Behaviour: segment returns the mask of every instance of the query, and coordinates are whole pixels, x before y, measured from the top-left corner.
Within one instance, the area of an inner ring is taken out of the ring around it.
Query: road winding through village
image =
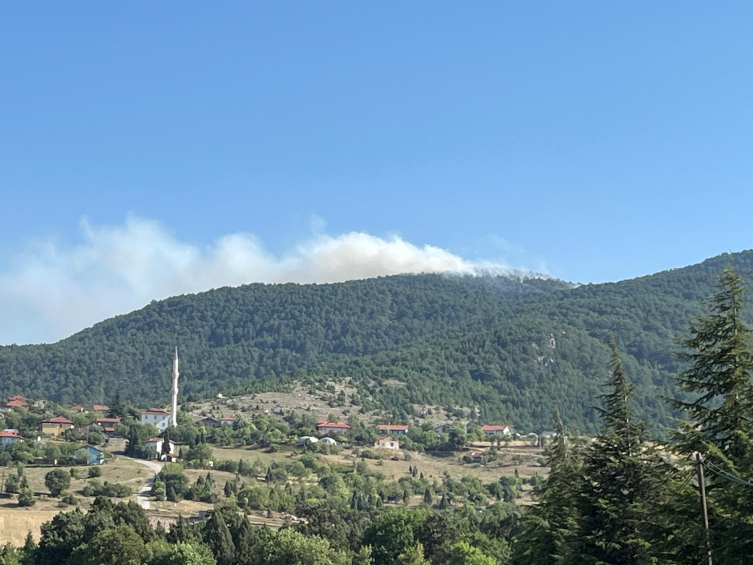
[[[138,459],[134,459],[134,460],[150,469],[155,474],[149,477],[149,478],[136,495],[137,504],[145,510],[149,510],[151,505],[149,500],[153,484],[157,475],[160,471],[162,467],[161,463],[154,461],[150,461]]]

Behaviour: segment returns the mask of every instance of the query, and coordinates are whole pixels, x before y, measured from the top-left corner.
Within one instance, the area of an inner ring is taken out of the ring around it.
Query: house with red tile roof
[[[109,438],[116,434],[114,426],[121,422],[120,418],[96,418],[95,424],[101,428]]]
[[[72,412],[82,413],[86,413],[87,409],[81,405],[77,405],[70,408],[68,409]]]
[[[109,407],[105,405],[95,404],[93,406],[93,410],[96,411],[103,412],[107,412],[109,409]]]
[[[42,433],[55,436],[60,435],[66,431],[75,427],[75,424],[71,421],[64,417],[60,416],[49,419],[42,422]]]
[[[14,431],[7,430],[5,431],[0,431],[0,446],[3,447],[23,440],[23,437]]]
[[[508,426],[504,425],[484,425],[480,427],[487,437],[498,435],[509,435],[511,432]]]
[[[220,419],[220,425],[232,425],[236,422],[237,418],[235,414],[232,414],[232,415],[224,417]]]
[[[351,427],[347,423],[340,421],[335,423],[326,421],[327,420],[322,421],[320,420],[317,425],[317,429],[320,433],[327,434],[333,433],[342,434],[346,434],[351,431]]]

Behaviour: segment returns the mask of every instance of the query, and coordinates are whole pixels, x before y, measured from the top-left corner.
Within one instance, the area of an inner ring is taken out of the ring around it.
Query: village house
[[[233,413],[232,415],[224,417],[220,419],[220,425],[228,425],[232,426],[236,421],[237,417]]]
[[[0,447],[5,447],[9,445],[23,440],[23,437],[14,431],[7,430],[5,431],[0,431]]]
[[[320,433],[325,434],[335,433],[338,434],[347,434],[351,431],[351,427],[347,423],[340,421],[335,423],[324,420],[320,420],[317,424],[317,429]]]
[[[380,424],[376,426],[380,432],[391,435],[402,435],[407,433],[408,429],[408,425],[386,424]]]
[[[483,425],[481,428],[484,433],[487,437],[501,435],[505,436],[511,434],[509,427],[505,425]]]
[[[21,400],[17,398],[10,399],[9,401],[2,406],[6,410],[2,410],[6,412],[13,408],[19,408],[25,410],[29,410],[29,404],[25,400]]]
[[[399,450],[399,441],[388,436],[380,436],[377,440],[374,445],[375,448],[386,449]]]
[[[171,424],[171,415],[167,412],[163,410],[155,408],[146,411],[141,414],[141,424],[144,425],[150,424],[155,425],[160,433],[164,432]]]
[[[81,405],[77,405],[70,408],[69,407],[69,411],[73,412],[82,413],[86,413],[87,409]]]
[[[463,460],[468,463],[479,463],[483,462],[483,452],[479,451],[471,451],[463,456]]]
[[[200,420],[200,421],[203,425],[209,429],[213,429],[216,428],[221,425],[219,420],[210,416],[208,416]]]
[[[114,426],[120,422],[120,418],[96,418],[95,424],[101,428],[108,437],[116,436],[116,432]]]
[[[56,437],[62,434],[66,431],[75,427],[74,423],[66,418],[61,416],[42,421],[42,433],[44,434],[51,435]]]
[[[158,459],[162,461],[171,460],[177,458],[178,454],[177,446],[173,441],[169,440],[169,457],[162,454],[164,443],[164,439],[157,437],[148,439],[144,444],[147,449],[153,449],[157,454]]]
[[[103,412],[107,412],[109,409],[109,407],[105,405],[95,404],[93,405],[93,409],[94,411]]]

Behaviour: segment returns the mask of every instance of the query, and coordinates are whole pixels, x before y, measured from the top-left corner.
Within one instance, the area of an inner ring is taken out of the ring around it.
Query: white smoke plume
[[[106,318],[142,307],[154,299],[255,282],[274,283],[290,282],[309,283],[327,283],[404,273],[445,273],[475,274],[481,271],[510,272],[503,264],[471,262],[440,248],[427,245],[419,247],[398,237],[380,238],[360,231],[338,235],[314,235],[281,257],[270,254],[256,236],[240,233],[226,235],[204,248],[180,241],[157,221],[131,216],[120,226],[93,226],[82,220],[83,242],[73,246],[63,246],[51,239],[30,244],[28,250],[17,258],[15,266],[0,274],[0,343],[33,343],[60,339]]]

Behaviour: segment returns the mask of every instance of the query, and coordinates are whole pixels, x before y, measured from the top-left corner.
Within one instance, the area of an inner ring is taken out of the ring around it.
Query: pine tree
[[[680,357],[690,365],[677,378],[680,389],[689,394],[690,400],[673,400],[674,407],[685,412],[689,421],[681,423],[673,437],[676,452],[687,457],[686,462],[691,465],[695,451],[701,453],[705,460],[712,549],[715,561],[726,563],[744,563],[753,552],[753,488],[714,473],[728,473],[750,483],[753,479],[753,391],[751,383],[753,372],[753,355],[751,351],[751,332],[742,319],[745,288],[733,265],[728,265],[718,277],[719,291],[708,302],[706,315],[695,320],[690,329],[690,338],[680,341],[685,350]],[[705,545],[705,541],[698,540],[698,545]]]
[[[667,466],[650,445],[646,444],[646,425],[633,416],[630,403],[634,389],[624,373],[619,351],[613,341],[610,368],[609,392],[601,396],[605,408],[598,408],[606,427],[585,453],[581,481],[577,498],[579,521],[574,562],[587,564],[606,563],[614,565],[640,565],[653,563],[656,550],[652,548],[653,537],[660,526],[660,518],[654,510],[666,498],[663,489],[668,471]]]
[[[233,565],[235,561],[235,547],[229,530],[220,511],[215,511],[209,521],[206,536],[206,542],[212,550],[217,561],[217,565]]]
[[[546,464],[550,469],[549,477],[534,492],[534,497],[537,502],[523,518],[521,532],[514,547],[513,562],[522,565],[552,564],[566,562],[577,526],[577,513],[575,509],[577,491],[576,486],[581,464],[579,456],[571,447],[557,409],[553,413],[556,436],[548,454]]]
[[[427,486],[424,493],[424,498],[423,496],[424,503],[431,505],[432,503],[432,496],[430,488]]]

